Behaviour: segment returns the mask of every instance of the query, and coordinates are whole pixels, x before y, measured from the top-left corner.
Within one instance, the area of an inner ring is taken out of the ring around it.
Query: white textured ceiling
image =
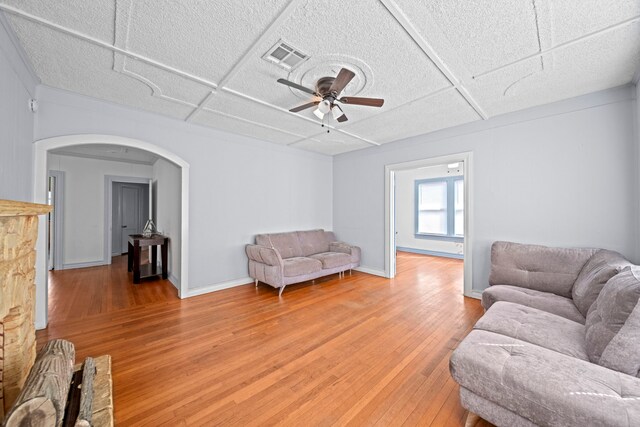
[[[159,157],[153,153],[143,150],[135,148],[108,144],[84,144],[56,149],[49,151],[53,154],[96,159],[125,162],[129,163],[153,165]]]
[[[629,83],[640,63],[640,0],[355,0],[266,0],[257,2],[190,0],[166,2],[151,0],[0,0],[0,8],[8,17],[36,72],[44,84],[174,117],[194,123],[330,155],[378,145],[456,125]],[[342,106],[350,120],[341,124],[331,120],[328,134],[309,109],[296,114],[286,110],[306,102],[307,96],[275,82],[281,77],[312,87],[317,78],[335,74],[345,66],[357,75],[345,89],[345,95],[385,98],[382,109],[349,105]],[[290,72],[261,58],[280,39],[310,56]]]

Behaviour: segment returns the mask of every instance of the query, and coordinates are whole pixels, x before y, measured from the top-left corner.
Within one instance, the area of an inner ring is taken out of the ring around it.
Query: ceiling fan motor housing
[[[331,94],[330,89],[332,85],[335,80],[335,77],[322,77],[317,81],[316,86],[316,90],[323,98]]]

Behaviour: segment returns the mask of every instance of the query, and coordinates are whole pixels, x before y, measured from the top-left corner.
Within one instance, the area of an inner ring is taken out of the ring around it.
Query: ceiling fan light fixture
[[[331,109],[331,104],[328,100],[324,99],[318,106],[318,108],[317,110],[321,112],[323,115],[329,113],[329,112]]]
[[[321,112],[319,107],[313,111],[313,114],[321,120],[323,119],[325,114]]]

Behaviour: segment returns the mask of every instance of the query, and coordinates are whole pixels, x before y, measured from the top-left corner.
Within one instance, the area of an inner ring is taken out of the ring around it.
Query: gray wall
[[[33,140],[33,122],[34,114],[28,109],[28,103],[35,92],[35,88],[38,83],[37,78],[32,74],[12,31],[7,31],[8,25],[4,16],[0,11],[0,152],[0,199],[10,199],[26,201],[32,201],[32,173],[31,144]]]
[[[153,171],[152,166],[63,155],[48,154],[48,161],[49,170],[56,170],[65,172],[64,190],[63,247],[63,268],[75,268],[99,265],[103,265],[108,256],[104,252],[105,244],[104,240],[105,202],[105,175],[145,178],[151,179]]]
[[[191,290],[247,278],[247,261],[243,245],[252,242],[256,233],[313,228],[332,229],[332,157],[325,156],[199,126],[40,85],[37,90],[40,106],[35,125],[35,139],[74,134],[107,134],[139,139],[170,150],[190,164],[190,199],[189,286]]]
[[[421,136],[384,146],[344,154],[334,158],[334,229],[341,239],[362,246],[363,267],[384,271],[384,165],[469,151],[473,151],[473,181],[475,206],[473,256],[473,288],[478,290],[486,288],[490,264],[489,251],[491,243],[497,239],[557,246],[582,246],[603,247],[619,251],[634,261],[640,261],[637,251],[638,221],[636,208],[638,199],[636,143],[634,133],[634,88],[623,87],[530,109]]]
[[[168,248],[168,266],[169,278],[175,286],[179,289],[181,276],[180,266],[181,260],[181,171],[179,167],[172,163],[160,157],[153,165],[153,186],[154,195],[153,199],[154,211],[154,220],[159,232],[169,237],[170,241]]]
[[[152,166],[63,155],[48,154],[48,165],[50,170],[57,170],[65,173],[63,233],[63,268],[74,268],[98,265],[102,265],[108,257],[104,253],[105,175],[145,178],[152,179]]]

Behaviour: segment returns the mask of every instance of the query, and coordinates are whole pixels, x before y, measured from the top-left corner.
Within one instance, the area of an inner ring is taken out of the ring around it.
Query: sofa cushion
[[[475,324],[474,329],[479,329],[504,335],[546,348],[563,354],[584,360],[588,360],[585,345],[585,329],[584,325],[554,314],[530,307],[505,301],[499,301],[494,303],[481,319]]]
[[[299,231],[297,233],[302,252],[302,256],[307,256],[320,253],[327,252],[329,251],[329,243],[335,240],[335,235],[331,232],[326,232],[320,229],[319,230]]]
[[[589,358],[592,362],[602,364],[601,357],[606,351],[606,363],[613,363],[617,354],[624,351],[626,345],[640,347],[639,342],[626,344],[613,339],[621,330],[638,304],[640,297],[640,267],[628,266],[608,281],[591,307],[586,320],[586,347]],[[638,360],[628,362],[635,366]],[[635,322],[635,313],[630,322]],[[608,348],[612,343],[614,347]],[[640,356],[638,351],[636,358]],[[628,334],[628,330],[623,333]]]
[[[312,255],[309,257],[320,261],[324,269],[329,269],[347,265],[351,264],[351,255],[349,254],[338,252],[326,252],[318,254]]]
[[[318,271],[322,270],[322,263],[318,260],[310,258],[304,257],[295,257],[293,258],[288,258],[283,260],[284,267],[283,269],[283,273],[285,277],[291,277],[310,274]]]
[[[617,252],[603,249],[595,253],[587,262],[582,269],[576,280],[572,289],[572,296],[574,303],[583,316],[587,315],[589,309],[598,296],[606,282],[626,266],[630,264],[622,255]]]
[[[481,330],[473,330],[460,344],[451,356],[450,367],[453,378],[463,387],[487,400],[498,403],[503,407],[538,425],[569,426],[640,426],[640,379],[522,341],[499,334]]]
[[[558,315],[570,320],[583,324],[585,323],[585,319],[573,303],[571,299],[550,293],[537,291],[532,289],[522,288],[517,286],[497,285],[485,289],[482,294],[482,305],[487,311],[496,301],[507,301],[531,307],[554,314]]]
[[[256,236],[256,243],[263,246],[276,248],[283,259],[286,258],[299,257],[303,256],[303,254],[298,237],[297,232],[286,232],[284,233],[262,234]]]
[[[620,330],[612,339],[603,352],[600,359],[600,365],[631,375],[634,375],[640,378],[640,300]]]
[[[491,250],[491,270],[489,281],[490,285],[514,285],[519,287],[554,293],[566,297],[570,298],[573,285],[586,262],[597,250],[593,249],[565,248],[554,248],[543,246],[498,241],[493,243]]]

